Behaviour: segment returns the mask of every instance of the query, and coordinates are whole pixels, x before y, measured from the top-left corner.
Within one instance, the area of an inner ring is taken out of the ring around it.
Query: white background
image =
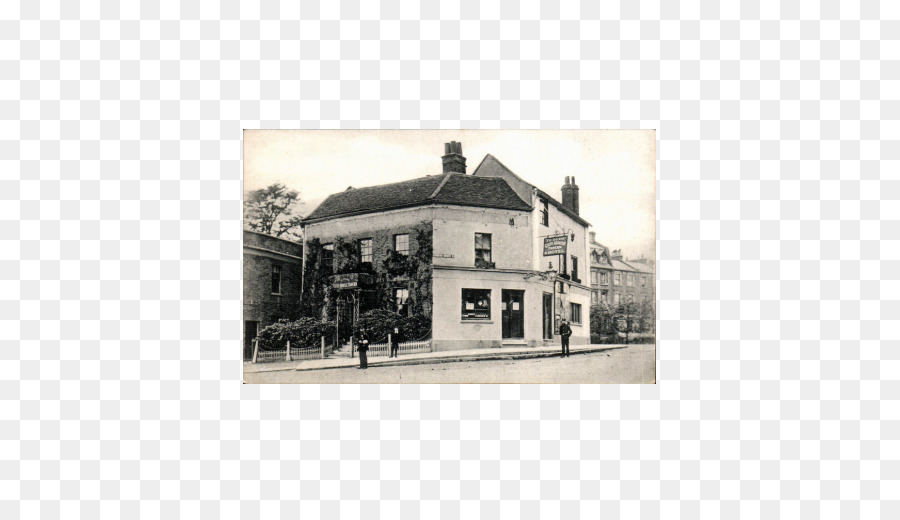
[[[898,20],[894,3],[668,2],[544,2],[326,3],[172,2],[25,2],[0,2],[0,408],[0,507],[4,517],[293,518],[898,518],[898,457],[897,238]],[[242,386],[239,382],[241,300],[241,128],[560,128],[658,129],[659,384],[650,386]]]

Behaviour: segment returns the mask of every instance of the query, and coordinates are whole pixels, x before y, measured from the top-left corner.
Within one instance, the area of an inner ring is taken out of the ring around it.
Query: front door
[[[244,360],[248,360],[252,359],[253,351],[253,345],[252,340],[257,336],[258,322],[254,321],[245,321],[244,338]]]
[[[553,339],[553,322],[552,318],[553,312],[553,304],[552,295],[549,293],[543,293],[543,307],[542,311],[543,337],[545,339]]]
[[[503,289],[502,292],[502,339],[524,339],[524,291]]]

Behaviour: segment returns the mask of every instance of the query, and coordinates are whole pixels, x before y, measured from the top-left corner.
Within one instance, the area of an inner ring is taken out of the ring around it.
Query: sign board
[[[362,273],[345,273],[331,276],[332,286],[335,289],[349,289],[356,288],[369,282],[369,275]]]
[[[568,235],[559,235],[557,236],[550,236],[544,238],[543,256],[567,255],[567,246],[569,238]]]

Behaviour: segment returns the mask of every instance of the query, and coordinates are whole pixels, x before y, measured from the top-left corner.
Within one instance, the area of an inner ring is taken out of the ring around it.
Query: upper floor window
[[[641,287],[646,287],[648,282],[648,277],[649,276],[646,275],[642,276],[642,281],[641,279],[642,284]]]
[[[485,262],[491,262],[491,234],[479,233],[475,233],[475,257],[476,261],[481,260]]]
[[[544,226],[549,226],[549,219],[548,200],[541,198],[539,202],[541,210],[541,224]]]
[[[598,283],[598,272],[596,271],[592,271],[591,274],[591,284],[593,285],[597,285]]]
[[[281,294],[281,265],[272,265],[271,284],[271,292],[274,294]]]
[[[627,286],[633,286],[634,284],[633,274],[629,274],[631,273],[627,274]]]
[[[571,257],[572,267],[572,279],[576,281],[579,281],[578,272],[578,258],[574,256]]]
[[[608,272],[606,271],[601,271],[599,275],[600,281],[599,279],[599,283],[603,285],[607,285],[608,283]]]
[[[360,263],[370,263],[373,261],[372,244],[372,239],[370,238],[359,240],[359,247]]]
[[[399,235],[394,235],[394,248],[397,253],[408,257],[409,251],[409,234],[401,234]]]
[[[616,285],[621,285],[621,273],[615,271],[613,279],[613,284]]]
[[[326,267],[327,271],[333,271],[334,249],[334,245],[330,243],[323,245],[322,256],[322,261],[324,266]]]

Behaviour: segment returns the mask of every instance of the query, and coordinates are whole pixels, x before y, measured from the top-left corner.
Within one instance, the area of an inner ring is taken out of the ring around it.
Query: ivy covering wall
[[[394,289],[405,288],[409,290],[409,314],[432,318],[432,274],[433,234],[430,222],[424,221],[412,227],[387,229],[336,238],[332,241],[334,251],[332,272],[322,261],[322,249],[325,242],[319,238],[309,238],[306,243],[306,262],[304,271],[303,308],[304,316],[333,320],[335,316],[335,290],[331,288],[331,275],[346,273],[368,273],[374,283],[364,288],[361,312],[372,309],[394,310]],[[395,234],[409,234],[409,255],[403,255],[395,252],[393,242]],[[372,239],[372,262],[361,262],[358,241],[367,238]]]

